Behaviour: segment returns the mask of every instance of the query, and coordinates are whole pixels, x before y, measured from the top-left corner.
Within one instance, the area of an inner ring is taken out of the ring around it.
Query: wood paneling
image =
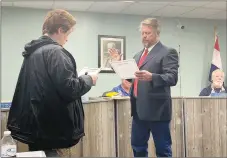
[[[187,147],[186,154],[187,157],[227,157],[227,121],[226,116],[227,110],[227,105],[226,98],[186,98],[184,102],[185,104],[185,125],[186,143]]]
[[[114,113],[114,104],[113,100],[109,101],[84,104],[85,118],[85,137],[83,137],[83,142],[82,140],[83,148],[83,156],[88,157],[116,157],[115,142],[115,134]]]

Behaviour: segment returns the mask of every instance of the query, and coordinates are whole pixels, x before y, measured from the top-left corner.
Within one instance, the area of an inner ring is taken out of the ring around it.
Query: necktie
[[[144,51],[144,52],[139,61],[138,66],[140,68],[146,58],[148,53],[148,49],[146,47]],[[134,95],[137,96],[137,91],[138,79],[135,79],[134,84]]]

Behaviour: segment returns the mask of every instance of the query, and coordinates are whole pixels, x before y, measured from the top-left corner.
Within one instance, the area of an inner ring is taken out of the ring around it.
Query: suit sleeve
[[[162,72],[164,73],[160,74],[152,73],[152,82],[154,87],[165,86],[175,86],[177,84],[178,78],[178,66],[179,68],[178,59],[179,61],[177,51],[174,49],[170,49],[169,53],[163,59],[161,65],[162,63]]]
[[[200,92],[199,96],[208,96],[208,93],[206,89],[205,88]]]
[[[209,96],[211,92],[211,88],[210,91],[208,88],[204,88],[204,90],[203,88],[199,95],[200,96]]]
[[[48,70],[51,79],[58,92],[61,96],[64,99],[68,101],[72,101],[79,98],[90,90],[92,86],[93,82],[91,76],[85,75],[79,77],[74,73],[75,69],[71,61],[67,55],[59,49],[56,49],[49,55],[47,60]]]

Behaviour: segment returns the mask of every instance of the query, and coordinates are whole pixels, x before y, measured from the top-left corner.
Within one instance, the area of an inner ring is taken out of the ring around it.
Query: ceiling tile
[[[34,1],[15,1],[13,2],[13,6],[18,7],[22,7],[35,8],[50,9],[51,9],[52,5],[53,5],[53,1],[36,1],[32,0]]]
[[[144,15],[148,15],[159,9],[163,7],[163,5],[155,5],[151,3],[135,3],[131,5],[122,11],[121,13],[126,14]]]
[[[198,0],[194,1],[196,0],[186,1],[181,1],[183,0],[179,1],[179,0],[175,2],[173,2],[169,5],[180,6],[185,6],[198,7],[211,3],[211,0],[204,1],[200,0],[201,1]]]
[[[226,11],[222,11],[216,14],[211,15],[206,17],[206,19],[227,19],[227,12]]]
[[[198,8],[194,10],[186,13],[182,15],[181,16],[181,17],[196,18],[204,18],[209,16],[213,14],[217,14],[217,13],[221,11],[219,10],[217,10],[205,8]]]
[[[97,2],[93,3],[89,9],[86,11],[94,12],[98,12],[113,13],[118,13],[124,9],[126,7],[130,5],[131,5],[131,3],[119,2]]]
[[[188,7],[172,6],[168,6],[166,7],[165,7],[157,11],[156,11],[151,14],[153,16],[162,16],[166,17],[164,16],[169,17],[177,17],[182,14],[189,11],[193,10],[195,7]]]
[[[218,9],[222,10],[226,10],[227,2],[225,1],[214,1],[208,4],[203,6],[203,7],[208,8]]]
[[[85,11],[95,2],[91,1],[55,1],[53,7],[54,8],[58,8],[70,10],[79,11]]]

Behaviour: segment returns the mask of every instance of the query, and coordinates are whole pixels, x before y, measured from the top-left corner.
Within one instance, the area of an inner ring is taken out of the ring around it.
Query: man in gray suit
[[[131,110],[133,118],[132,123],[131,139],[131,143],[133,151],[135,157],[148,157],[147,147],[148,149],[148,141],[150,136],[150,132],[152,133],[156,149],[156,156],[161,157],[172,157],[172,152],[171,145],[172,143],[170,131],[170,125],[172,114],[172,104],[170,87],[176,85],[178,80],[178,54],[176,50],[165,46],[161,43],[159,39],[160,35],[160,25],[157,19],[153,18],[148,18],[141,22],[140,29],[144,48],[141,52],[137,53],[134,57],[139,67],[139,71],[135,73],[136,79],[132,80],[132,84],[130,97],[131,103]]]

